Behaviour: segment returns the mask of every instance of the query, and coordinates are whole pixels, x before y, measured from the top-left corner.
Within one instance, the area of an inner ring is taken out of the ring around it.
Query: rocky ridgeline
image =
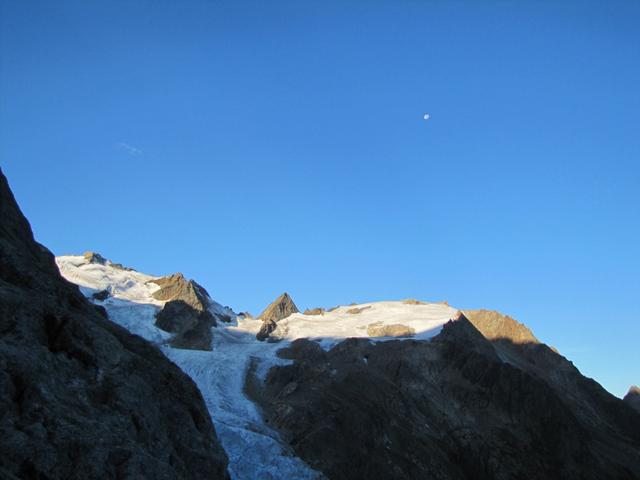
[[[97,252],[88,251],[83,254],[83,256],[88,263],[103,265],[107,265],[114,268],[122,270],[132,271],[133,269],[125,266],[119,263],[114,263],[107,259]]]
[[[44,479],[133,478],[227,478],[227,458],[219,443],[201,394],[192,381],[152,345],[109,321],[81,295],[79,289],[61,278],[52,253],[34,241],[31,228],[19,209],[4,176],[0,171],[0,435],[0,477]]]
[[[297,307],[286,291],[270,304],[258,317],[263,323],[256,337],[260,341],[267,339],[272,332],[277,328],[277,322],[289,316],[294,313],[298,313],[299,311]]]

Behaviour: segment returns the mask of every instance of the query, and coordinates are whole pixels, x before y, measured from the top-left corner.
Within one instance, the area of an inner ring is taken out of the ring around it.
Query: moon
[[[429,120],[430,116],[429,114],[424,114],[423,119],[426,120],[424,121]]]

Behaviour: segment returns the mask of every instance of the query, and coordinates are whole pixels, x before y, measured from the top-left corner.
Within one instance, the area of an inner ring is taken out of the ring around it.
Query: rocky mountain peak
[[[626,403],[635,409],[640,413],[640,387],[636,386],[631,386],[628,392],[623,399]]]
[[[201,286],[193,280],[187,280],[182,273],[177,273],[150,281],[162,287],[153,293],[153,297],[159,300],[166,301],[174,301],[179,300],[199,311],[206,311],[210,303],[209,299],[210,297],[207,291]]]
[[[107,264],[107,259],[100,254],[96,252],[90,251],[88,251],[83,254],[83,256],[88,263],[92,263],[96,264],[105,265]]]
[[[529,343],[536,344],[540,343],[528,327],[509,316],[496,311],[481,309],[477,310],[465,310],[463,315],[489,340],[506,340],[518,344]]]
[[[294,313],[298,313],[299,311],[297,307],[289,295],[285,292],[273,301],[258,317],[264,322],[256,336],[256,338],[261,341],[267,339],[272,332],[276,329],[277,322],[289,316]]]
[[[277,322],[285,318],[294,313],[300,312],[288,293],[285,292],[277,298],[270,304],[266,308],[258,317],[264,322],[272,321]]]
[[[172,347],[205,350],[211,350],[212,335],[211,328],[217,324],[216,319],[209,310],[211,303],[208,292],[195,281],[186,279],[180,272],[154,280],[150,282],[160,285],[160,289],[153,293],[153,297],[167,302],[162,309],[156,316],[156,326],[166,331],[176,334],[171,341]]]

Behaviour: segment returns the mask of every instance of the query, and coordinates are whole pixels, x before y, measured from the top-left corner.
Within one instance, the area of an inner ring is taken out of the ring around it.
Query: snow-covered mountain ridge
[[[295,339],[304,338],[315,340],[326,350],[348,337],[370,338],[374,341],[386,341],[398,338],[380,335],[401,325],[410,338],[425,341],[438,334],[443,325],[457,316],[457,309],[441,303],[405,302],[377,302],[338,307],[320,315],[293,314],[280,321],[268,342],[261,342],[255,339],[263,321],[240,315],[210,299],[209,307],[212,314],[229,318],[230,322],[219,322],[213,329],[212,351],[188,350],[169,347],[172,334],[156,326],[156,316],[166,302],[153,297],[160,287],[154,282],[160,278],[123,267],[98,256],[98,262],[88,254],[83,256],[62,256],[55,258],[61,273],[69,281],[78,285],[85,296],[106,309],[111,320],[155,344],[186,373],[195,381],[202,393],[223,446],[229,457],[229,470],[233,478],[322,478],[320,474],[295,457],[276,432],[264,423],[258,409],[243,393],[247,371],[252,360],[258,367],[258,374],[263,376],[272,365],[290,363],[277,357],[276,352]],[[106,291],[102,296],[94,294]]]
[[[355,337],[375,337],[376,342],[398,337],[391,336],[371,335],[372,328],[384,326],[402,325],[415,332],[405,336],[418,340],[426,340],[436,335],[445,323],[456,318],[459,311],[442,302],[434,303],[407,301],[381,301],[337,307],[320,315],[306,315],[302,313],[295,313],[278,322],[278,327],[271,338],[290,341],[300,338],[316,339],[324,348],[329,348],[341,339]],[[161,288],[152,281],[162,278],[123,268],[107,260],[104,264],[87,261],[86,256],[58,256],[56,260],[62,275],[69,281],[78,285],[84,295],[106,308],[113,320],[135,333],[157,344],[161,344],[171,336],[154,325],[155,314],[166,302],[155,298],[153,294]],[[209,299],[211,313],[229,316],[234,320],[218,329],[255,336],[262,324],[262,320],[235,314],[232,309]],[[110,294],[104,301],[93,298],[94,294],[106,290]]]

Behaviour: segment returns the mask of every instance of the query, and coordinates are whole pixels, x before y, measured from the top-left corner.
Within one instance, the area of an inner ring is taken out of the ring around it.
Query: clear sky
[[[157,275],[180,271],[202,283],[219,302],[256,313],[280,293],[288,290],[300,308],[409,297],[448,302],[460,308],[492,308],[512,315],[618,396],[640,380],[640,165],[640,3],[636,1],[561,2],[395,1],[382,2],[40,1],[0,0],[0,163],[39,241],[58,254],[96,250],[111,259]]]

